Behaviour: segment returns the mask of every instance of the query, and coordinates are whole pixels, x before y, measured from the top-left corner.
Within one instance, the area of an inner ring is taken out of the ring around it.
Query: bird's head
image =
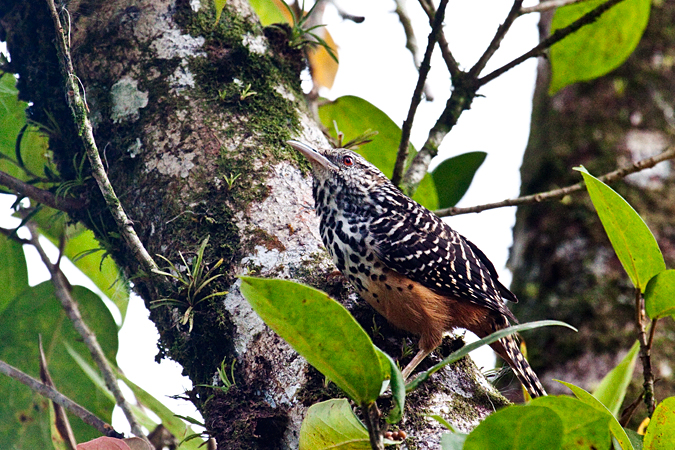
[[[340,190],[345,188],[350,191],[359,191],[366,193],[375,187],[389,182],[386,176],[378,169],[354,151],[342,148],[326,148],[318,149],[298,141],[290,140],[286,142],[300,152],[310,161],[316,183],[320,185],[332,185]]]

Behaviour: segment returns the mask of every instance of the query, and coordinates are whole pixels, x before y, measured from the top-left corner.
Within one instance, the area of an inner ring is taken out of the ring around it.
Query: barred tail
[[[547,396],[546,392],[540,381],[520,350],[516,337],[514,335],[510,335],[492,344],[493,349],[508,363],[523,386],[532,397]],[[496,320],[494,324],[495,331],[509,326],[508,319],[502,315],[501,318]]]

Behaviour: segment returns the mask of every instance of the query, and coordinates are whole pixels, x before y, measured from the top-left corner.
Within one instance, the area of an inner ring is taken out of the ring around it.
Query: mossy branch
[[[88,109],[80,92],[78,81],[74,71],[66,33],[63,28],[53,0],[47,0],[56,31],[56,39],[60,64],[66,84],[68,102],[92,168],[92,174],[98,185],[105,201],[119,229],[120,233],[124,238],[133,254],[146,272],[152,273],[159,268],[143,245],[135,231],[132,223],[126,214],[105,172],[93,134],[93,129],[88,117]]]

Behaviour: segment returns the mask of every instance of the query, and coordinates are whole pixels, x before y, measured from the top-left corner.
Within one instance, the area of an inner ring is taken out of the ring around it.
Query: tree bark
[[[621,360],[636,339],[633,287],[613,251],[586,193],[565,198],[561,201],[519,207],[509,265],[514,274],[512,289],[521,301],[513,311],[523,321],[550,318],[566,321],[579,329],[578,335],[550,327],[528,337],[530,360],[550,393],[568,393],[567,389],[551,379],[566,380],[590,390]],[[669,50],[675,44],[673,30],[675,6],[672,2],[653,3],[650,21],[643,38],[633,55],[619,68],[599,79],[566,87],[550,98],[547,92],[551,69],[547,61],[540,61],[533,103],[532,128],[521,171],[523,196],[579,182],[582,177],[571,168],[583,164],[593,175],[601,175],[616,168],[659,153],[672,143],[672,110],[675,82]],[[675,209],[675,178],[670,160],[652,169],[632,175],[612,185],[642,216],[654,234],[663,252],[667,266],[672,268],[675,261],[675,229],[672,225]],[[675,393],[671,366],[673,359],[673,322],[663,319],[658,327],[653,354],[659,380],[656,389],[659,399]],[[642,370],[637,370],[634,385],[626,400],[630,402],[638,395]],[[542,14],[540,33],[546,36],[551,16]]]
[[[285,26],[263,28],[244,1],[228,1],[218,25],[210,5],[196,0],[69,1],[64,26],[68,27],[76,73],[84,87],[96,138],[109,177],[138,234],[151,255],[162,255],[182,270],[181,253],[191,263],[201,243],[209,236],[204,258],[207,268],[223,258],[222,277],[212,284],[212,292],[229,291],[195,308],[193,327],[180,323],[185,309],[162,306],[150,310],[160,335],[158,358],[169,357],[180,363],[194,385],[219,383],[216,369],[224,362],[235,365],[234,383],[227,392],[199,386],[186,393],[204,417],[207,429],[222,449],[297,448],[300,424],[308,405],[341,394],[262,322],[239,293],[237,274],[296,279],[324,290],[347,305],[370,333],[376,323],[380,331],[375,343],[398,358],[403,338],[409,346],[416,342],[390,328],[333,274],[334,268],[322,246],[313,205],[308,165],[284,143],[291,136],[313,142],[325,142],[319,126],[308,117],[299,80],[304,64],[302,51],[289,46]],[[121,237],[86,164],[80,169],[84,153],[67,105],[54,42],[55,32],[45,2],[0,0],[0,27],[12,58],[8,70],[19,74],[20,98],[31,102],[30,118],[50,129],[50,147],[63,180],[79,180],[73,192],[88,208],[71,216],[91,228],[125,274],[130,284],[150,308],[155,300],[181,297],[180,287],[144,273]],[[439,448],[441,428],[424,415],[439,414],[465,432],[506,401],[488,386],[474,365],[465,360],[434,376],[433,381],[409,397],[404,426],[417,448]],[[456,342],[448,341],[444,348],[447,353]]]

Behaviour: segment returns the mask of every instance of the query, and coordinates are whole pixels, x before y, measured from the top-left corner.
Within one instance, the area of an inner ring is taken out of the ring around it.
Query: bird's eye
[[[342,160],[343,164],[348,167],[353,166],[354,162],[354,159],[350,156],[344,156]]]

